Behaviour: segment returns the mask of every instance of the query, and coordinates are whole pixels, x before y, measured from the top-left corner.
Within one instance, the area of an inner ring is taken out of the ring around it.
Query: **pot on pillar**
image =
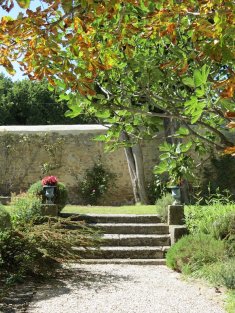
[[[43,188],[46,199],[46,204],[53,204],[55,203],[51,200],[53,199],[55,194],[55,190],[56,186],[48,185],[44,185]]]
[[[171,193],[174,201],[173,200],[173,205],[177,205],[181,204],[181,191],[180,186],[170,186],[169,188],[171,189]]]

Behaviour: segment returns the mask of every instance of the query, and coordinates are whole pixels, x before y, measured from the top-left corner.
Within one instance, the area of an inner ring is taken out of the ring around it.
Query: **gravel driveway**
[[[218,303],[219,295],[216,295],[214,288],[206,288],[194,283],[186,282],[182,280],[181,275],[168,269],[164,266],[157,266],[147,265],[143,266],[133,265],[83,265],[79,264],[73,266],[65,276],[42,287],[37,292],[27,310],[28,313],[132,313],[223,313],[225,312]]]

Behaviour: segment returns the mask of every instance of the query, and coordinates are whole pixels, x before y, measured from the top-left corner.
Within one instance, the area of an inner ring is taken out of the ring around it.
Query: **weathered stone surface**
[[[144,215],[138,214],[86,214],[76,214],[72,217],[72,213],[61,213],[60,216],[63,217],[71,217],[72,220],[77,221],[85,221],[88,223],[161,223],[161,217],[157,214]]]
[[[101,238],[102,240],[100,249],[94,248],[85,249],[82,247],[74,247],[83,263],[87,259],[89,264],[138,264],[145,265],[149,264],[156,265],[160,265],[165,264],[164,258],[167,250],[170,245],[170,241],[169,226],[160,222],[159,216],[155,214],[151,215],[138,215],[132,214],[128,215],[116,214],[90,214],[87,216],[71,216],[71,220],[85,220],[89,226],[101,231]],[[74,225],[75,229],[80,225]],[[69,213],[65,215],[69,218]]]
[[[188,233],[188,231],[185,225],[170,225],[169,228],[171,240],[171,243],[172,245],[176,243],[179,239],[185,235],[189,234]]]
[[[168,224],[171,225],[183,225],[185,224],[184,207],[183,205],[169,205],[168,208]]]
[[[100,125],[53,125],[49,126],[0,126],[0,149],[2,152],[0,155],[0,195],[9,177],[11,178],[9,194],[12,192],[26,191],[31,184],[40,179],[43,175],[41,171],[42,165],[49,162],[58,163],[58,167],[50,173],[57,176],[60,181],[65,183],[69,191],[69,202],[73,204],[81,203],[81,197],[79,191],[79,182],[84,178],[87,169],[91,169],[96,161],[100,159],[104,167],[116,175],[114,183],[110,188],[105,196],[99,202],[100,205],[112,205],[129,204],[133,203],[133,192],[124,150],[120,149],[109,153],[104,153],[104,143],[92,140],[95,136],[106,132],[106,128]],[[160,143],[155,139],[154,141],[143,142],[143,153],[146,177],[148,182],[152,176],[152,170],[157,161],[156,146]],[[51,145],[61,140],[62,144],[57,146],[56,155],[56,160],[52,160],[45,148],[45,145]],[[7,143],[10,140],[13,144],[14,149],[7,149]],[[4,178],[4,173],[8,174]],[[11,180],[14,176],[14,181]]]
[[[166,264],[166,260],[164,259],[122,259],[116,258],[118,259],[113,258],[115,259],[80,259],[80,263],[87,264],[124,264],[129,265],[127,264],[136,265],[164,265]]]
[[[81,247],[75,247],[74,249],[78,251],[80,256],[80,257],[84,257],[88,259],[93,259],[94,257],[104,259],[104,258],[109,259],[123,258],[126,259],[130,258],[131,259],[163,259],[165,255],[166,249],[161,247],[144,246],[140,247],[132,247],[134,246],[128,247],[111,247],[103,246],[98,250],[95,248],[91,248],[87,250]]]
[[[166,234],[156,234],[158,235],[150,234],[105,234],[102,238],[104,241],[104,245],[107,246],[169,246],[170,244],[170,235]]]
[[[41,211],[42,215],[47,216],[58,216],[58,209],[57,205],[53,204],[43,204],[41,208]]]
[[[90,226],[101,230],[105,233],[112,234],[168,234],[169,232],[169,226],[165,224],[156,223],[154,224],[150,224],[144,223],[146,224],[136,223],[99,223],[95,224],[90,224]]]

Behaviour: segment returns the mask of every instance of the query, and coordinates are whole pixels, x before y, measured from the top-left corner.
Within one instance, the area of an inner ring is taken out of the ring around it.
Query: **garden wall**
[[[68,188],[69,192],[69,199],[70,203],[80,203],[79,190],[79,183],[83,178],[87,169],[91,169],[95,163],[100,159],[104,167],[116,175],[116,179],[106,195],[99,203],[103,205],[115,205],[129,203],[133,202],[133,194],[127,164],[125,157],[124,150],[120,149],[113,152],[104,152],[104,143],[92,140],[95,136],[106,132],[106,127],[99,125],[70,125],[66,126],[54,125],[49,126],[0,126],[0,195],[6,195],[13,192],[17,193],[26,191],[31,184],[44,176],[49,172],[58,177],[60,181],[64,182]],[[145,171],[147,180],[151,181],[152,169],[158,159],[156,155],[159,142],[155,141],[147,141],[143,143],[143,151]]]

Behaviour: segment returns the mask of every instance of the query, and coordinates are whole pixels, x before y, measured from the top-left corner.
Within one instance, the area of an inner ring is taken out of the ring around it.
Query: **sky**
[[[0,65],[0,73],[2,73],[6,76],[11,78],[13,81],[20,80],[21,80],[27,77],[25,75],[24,77],[22,71],[20,71],[20,68],[17,62],[14,62],[13,64],[16,72],[16,74],[12,76],[7,73],[3,66]],[[9,13],[4,10],[1,7],[0,10],[0,18],[2,18],[4,16],[10,16],[14,18],[16,18],[20,12],[24,13],[25,11],[26,10],[22,10],[15,2],[15,6],[14,7]],[[38,0],[32,0],[30,5],[30,9],[34,11],[38,6],[41,6],[41,2]]]

